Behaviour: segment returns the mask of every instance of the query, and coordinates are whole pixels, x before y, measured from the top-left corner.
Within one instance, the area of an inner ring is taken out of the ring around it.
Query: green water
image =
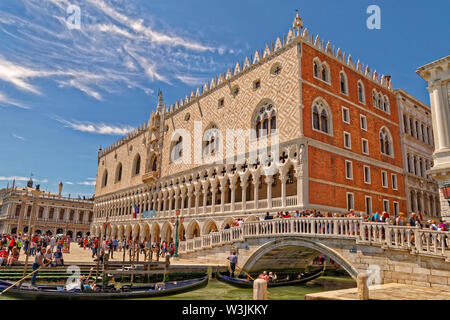
[[[295,286],[287,286],[268,288],[268,300],[304,300],[306,294],[326,291],[343,289],[356,287],[356,283],[352,278],[342,277],[329,277],[325,276],[303,285]],[[210,280],[207,286],[201,289],[176,295],[153,298],[150,299],[169,300],[253,300],[253,293],[252,288],[247,289],[237,288],[222,282],[215,280]]]
[[[268,288],[268,300],[304,300],[306,294],[357,287],[356,282],[350,277],[323,276],[304,285],[292,286],[287,286]],[[245,289],[241,288],[237,288],[214,279],[209,281],[207,286],[201,289],[179,294],[167,296],[151,298],[146,298],[153,300],[253,300],[253,294],[252,288]],[[0,300],[14,299],[7,296],[0,296]]]

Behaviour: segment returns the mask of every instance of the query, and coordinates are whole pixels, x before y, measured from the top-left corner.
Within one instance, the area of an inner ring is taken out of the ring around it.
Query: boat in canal
[[[4,295],[21,299],[46,299],[69,300],[123,299],[146,298],[156,297],[181,293],[190,291],[205,287],[208,282],[208,275],[200,278],[187,280],[156,283],[149,285],[127,286],[123,286],[119,289],[111,285],[99,285],[98,289],[94,291],[84,291],[77,289],[67,291],[64,287],[55,285],[40,285],[32,286],[29,284],[23,284],[20,288],[15,286],[4,293]],[[11,286],[14,282],[0,280],[0,290],[2,291]]]
[[[318,278],[323,275],[325,270],[325,266],[319,270],[302,274],[301,276],[293,279],[286,277],[281,279],[277,279],[275,282],[269,281],[267,284],[268,287],[290,286],[293,285],[301,285]],[[224,273],[217,273],[217,279],[224,282],[239,288],[253,288],[253,280],[251,280],[240,278],[234,278],[229,276]]]

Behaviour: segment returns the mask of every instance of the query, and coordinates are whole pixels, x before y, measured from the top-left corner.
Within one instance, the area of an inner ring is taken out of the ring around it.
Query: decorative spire
[[[294,19],[292,28],[295,30],[297,30],[297,34],[299,33],[299,29],[303,29],[303,23],[300,17],[299,18],[298,8],[296,11],[296,17]]]
[[[157,111],[162,112],[164,106],[163,101],[163,95],[161,90],[158,90],[158,102]]]

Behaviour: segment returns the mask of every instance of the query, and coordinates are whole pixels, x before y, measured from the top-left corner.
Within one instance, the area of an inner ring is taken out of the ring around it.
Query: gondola
[[[28,284],[22,284],[21,288],[14,287],[6,292],[5,295],[12,297],[23,299],[46,299],[69,300],[85,300],[108,299],[124,299],[147,298],[156,297],[181,293],[198,289],[207,285],[208,281],[208,276],[195,279],[179,281],[166,282],[149,285],[137,286],[124,286],[120,289],[116,289],[111,285],[104,285],[95,291],[82,291],[78,289],[67,291],[61,286],[53,285],[42,285],[32,286]],[[14,283],[0,280],[0,290],[2,291]]]
[[[323,268],[319,270],[314,272],[310,272],[306,274],[299,279],[290,280],[285,278],[286,279],[280,279],[273,282],[268,282],[267,285],[269,287],[275,287],[284,286],[297,285],[304,284],[317,278],[323,275],[325,268],[324,266]],[[253,280],[247,280],[240,278],[233,278],[226,275],[222,273],[217,273],[217,279],[224,282],[239,288],[253,288]]]

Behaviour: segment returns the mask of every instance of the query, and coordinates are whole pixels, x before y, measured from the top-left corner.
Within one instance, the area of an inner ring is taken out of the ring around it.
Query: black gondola
[[[317,271],[305,274],[299,279],[295,279],[291,280],[287,279],[280,279],[273,282],[268,282],[266,286],[270,287],[286,286],[293,285],[297,285],[304,284],[317,278],[323,275],[324,271],[325,271],[325,267]],[[253,280],[247,280],[240,278],[233,278],[223,274],[217,272],[217,279],[224,282],[237,287],[242,288],[253,288]]]
[[[20,288],[14,287],[6,292],[5,295],[23,299],[47,299],[70,300],[122,299],[147,298],[176,294],[194,290],[201,288],[207,285],[208,281],[208,276],[200,278],[180,281],[165,282],[150,285],[136,286],[124,286],[120,289],[116,289],[112,286],[101,286],[97,291],[82,291],[77,289],[69,291],[64,290],[63,287],[55,285],[43,285],[31,286],[27,284],[23,284]],[[3,290],[12,285],[14,283],[8,281],[0,280],[0,290]]]

